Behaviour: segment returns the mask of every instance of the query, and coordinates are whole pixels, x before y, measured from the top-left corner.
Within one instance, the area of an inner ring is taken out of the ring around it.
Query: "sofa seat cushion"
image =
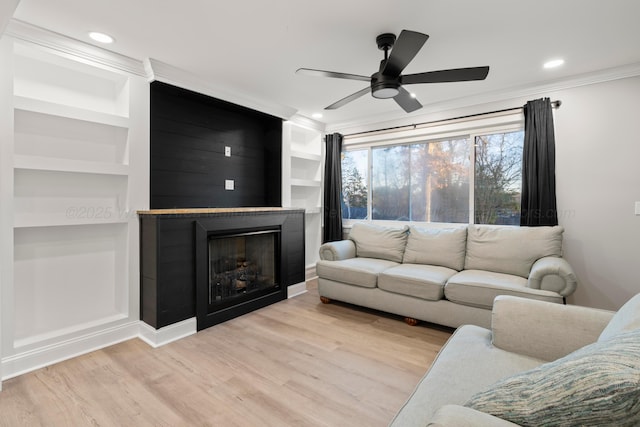
[[[495,297],[499,295],[510,295],[558,303],[563,303],[562,297],[556,292],[527,288],[527,279],[514,275],[478,270],[464,270],[451,277],[447,283],[444,290],[445,297],[452,302],[488,309],[492,308]]]
[[[465,405],[524,426],[556,426],[567,425],[584,426],[640,426],[640,328],[584,347],[562,358],[502,380],[471,398]]]
[[[396,293],[415,297],[427,300],[439,300],[443,298],[444,294],[444,287],[447,280],[457,272],[449,268],[437,266],[416,264],[401,264],[381,272],[378,278],[378,287],[383,290]]]
[[[316,272],[319,277],[352,285],[373,288],[377,286],[378,274],[383,271],[392,267],[399,265],[398,263],[391,261],[379,259],[358,257],[335,261],[331,261],[321,260],[316,263]]]
[[[397,414],[389,426],[396,427],[425,427],[438,409],[447,404],[462,405],[475,394],[502,379],[545,363],[538,359],[509,352],[493,347],[491,343],[491,331],[474,325],[465,325],[458,328],[442,349],[425,375],[420,381],[412,395]]]

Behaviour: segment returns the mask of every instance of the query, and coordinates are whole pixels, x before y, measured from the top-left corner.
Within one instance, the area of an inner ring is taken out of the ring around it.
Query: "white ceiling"
[[[185,70],[228,91],[263,103],[288,107],[309,118],[313,112],[323,112],[322,122],[332,125],[355,122],[373,117],[393,118],[407,116],[392,100],[380,100],[365,96],[337,110],[322,111],[324,107],[367,86],[363,82],[296,75],[295,69],[302,67],[369,75],[376,71],[383,54],[376,46],[375,39],[378,34],[409,29],[430,35],[429,40],[405,70],[404,74],[450,68],[490,65],[491,69],[486,81],[409,86],[425,107],[446,103],[458,99],[547,84],[574,76],[640,63],[640,0],[423,0],[327,0],[314,2],[306,0],[106,0],[20,0],[13,18],[95,45],[87,36],[88,31],[104,31],[117,39],[108,49],[139,60],[151,58]],[[545,71],[541,66],[547,59],[565,58],[565,66]]]

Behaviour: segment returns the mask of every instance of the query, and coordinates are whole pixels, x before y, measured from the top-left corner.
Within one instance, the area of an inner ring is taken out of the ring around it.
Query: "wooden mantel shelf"
[[[276,212],[280,211],[285,212],[301,210],[303,209],[275,207],[236,207],[234,208],[191,208],[169,209],[163,209],[141,210],[137,211],[137,215],[189,215],[194,214],[198,215],[205,214],[242,213],[267,212]]]

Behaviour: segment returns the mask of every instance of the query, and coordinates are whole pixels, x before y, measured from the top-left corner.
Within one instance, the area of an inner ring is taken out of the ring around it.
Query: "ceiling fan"
[[[386,33],[379,35],[376,40],[379,49],[384,51],[384,58],[380,63],[379,70],[369,77],[360,75],[304,68],[297,69],[296,73],[314,76],[328,77],[364,81],[370,82],[369,86],[342,99],[326,107],[327,110],[337,109],[358,98],[370,92],[374,98],[385,99],[392,98],[408,113],[422,108],[421,103],[402,86],[412,84],[452,82],[464,81],[483,80],[488,76],[489,66],[441,70],[405,75],[401,74],[407,65],[412,61],[429,37],[428,35],[403,29],[397,39],[394,34]]]

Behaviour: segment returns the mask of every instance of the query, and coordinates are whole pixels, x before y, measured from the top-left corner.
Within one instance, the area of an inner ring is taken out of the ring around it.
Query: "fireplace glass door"
[[[210,234],[208,241],[209,267],[208,300],[210,313],[271,293],[275,290],[280,289],[278,265],[276,261],[279,251],[278,247],[280,234],[279,230],[268,230],[219,236]]]

